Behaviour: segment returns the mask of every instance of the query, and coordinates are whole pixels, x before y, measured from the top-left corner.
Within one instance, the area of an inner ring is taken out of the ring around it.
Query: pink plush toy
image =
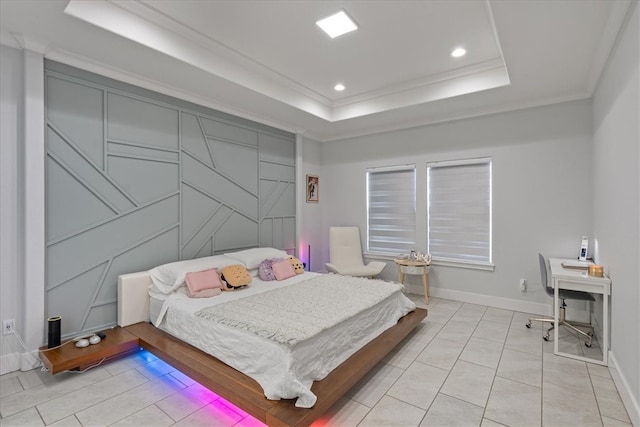
[[[259,276],[263,281],[271,281],[276,280],[275,274],[272,269],[272,265],[275,263],[283,260],[283,258],[270,258],[262,261],[259,266],[258,270]]]

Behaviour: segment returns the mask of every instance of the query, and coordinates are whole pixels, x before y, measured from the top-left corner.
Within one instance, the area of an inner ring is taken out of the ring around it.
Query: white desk
[[[607,357],[609,345],[609,330],[608,321],[609,317],[608,308],[608,297],[611,291],[611,280],[606,276],[601,278],[589,276],[586,270],[569,269],[561,266],[562,262],[569,261],[575,261],[575,259],[570,259],[550,258],[549,261],[551,271],[552,283],[554,290],[554,316],[555,320],[554,347],[554,354],[603,365],[607,366]],[[602,360],[588,358],[568,353],[560,352],[558,348],[559,291],[559,290],[560,289],[566,289],[589,292],[603,295],[602,322],[602,333],[603,335],[601,343],[602,353]]]

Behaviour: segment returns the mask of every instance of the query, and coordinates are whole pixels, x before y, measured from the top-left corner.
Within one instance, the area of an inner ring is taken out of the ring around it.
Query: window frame
[[[417,243],[417,164],[402,164],[398,165],[366,168],[365,172],[366,186],[366,245],[365,254],[370,257],[383,259],[392,259],[397,257],[402,253],[408,253],[413,249]],[[406,242],[406,248],[394,252],[371,249],[370,240],[371,235],[370,230],[370,174],[392,172],[402,172],[409,171],[413,172],[413,240],[410,242]]]
[[[495,267],[493,263],[493,159],[490,157],[482,157],[478,158],[473,158],[441,161],[427,162],[426,179],[426,242],[427,252],[431,251],[431,197],[431,170],[434,168],[440,168],[473,165],[488,164],[488,205],[489,209],[488,216],[488,259],[480,261],[474,260],[436,256],[432,254],[432,264],[439,265],[484,270],[493,271]]]

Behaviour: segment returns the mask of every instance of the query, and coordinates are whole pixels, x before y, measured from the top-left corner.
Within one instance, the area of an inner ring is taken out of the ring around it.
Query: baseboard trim
[[[482,305],[537,315],[551,316],[552,304],[537,303],[501,297],[492,296],[453,290],[437,288],[430,288],[429,292],[430,296],[454,300],[464,302]]]
[[[609,363],[608,362],[609,371],[616,386],[629,416],[633,426],[640,426],[640,402],[635,398],[627,380],[622,374],[618,368],[617,360],[613,352],[609,351],[608,359]]]
[[[21,354],[21,362],[20,371],[26,371],[37,368],[43,365],[40,359],[38,350],[24,353]]]
[[[7,354],[0,356],[0,375],[4,375],[4,374],[20,370],[21,362],[20,363],[21,357],[21,353],[10,353],[12,354]]]
[[[16,371],[28,371],[43,365],[39,357],[38,350],[22,353],[13,353],[0,356],[0,375]]]

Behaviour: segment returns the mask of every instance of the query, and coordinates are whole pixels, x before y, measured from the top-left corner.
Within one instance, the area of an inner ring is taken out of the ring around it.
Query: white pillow
[[[288,253],[281,250],[269,247],[263,247],[259,248],[255,248],[229,253],[225,253],[224,255],[232,258],[240,262],[248,269],[257,269],[262,261],[268,258],[284,258],[288,257]]]
[[[235,259],[221,255],[199,258],[189,260],[179,261],[158,266],[149,271],[153,284],[153,289],[164,294],[168,294],[174,291],[185,283],[185,275],[189,272],[195,272],[215,268],[219,270],[228,265],[238,264]]]

